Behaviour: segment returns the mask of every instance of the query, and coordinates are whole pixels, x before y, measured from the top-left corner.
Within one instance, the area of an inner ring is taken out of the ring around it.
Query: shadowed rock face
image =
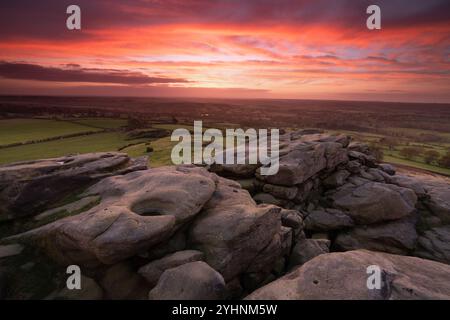
[[[369,224],[389,220],[395,220],[409,215],[414,211],[417,200],[417,196],[411,189],[403,188],[393,185],[375,182],[369,182],[359,186],[355,186],[351,184],[346,185],[339,189],[329,197],[333,200],[333,205],[337,208],[346,210],[353,220],[360,224]]]
[[[368,299],[372,300],[387,299],[448,299],[450,295],[450,266],[440,263],[418,258],[379,253],[362,250],[341,253],[323,254],[311,260],[291,273],[257,290],[245,299],[256,300],[260,299],[291,300],[316,299]],[[382,272],[382,286],[380,290],[367,288],[367,266],[378,265]]]
[[[213,196],[205,206],[202,215],[195,220],[190,229],[189,240],[193,247],[205,253],[205,261],[222,274],[227,281],[246,270],[258,253],[267,246],[273,237],[281,228],[280,208],[268,205],[257,206],[246,190],[241,189],[238,183],[221,178]]]
[[[447,226],[433,228],[424,232],[418,239],[418,246],[414,254],[421,257],[434,260],[439,261],[446,263],[450,263],[450,225],[445,225]]]
[[[149,299],[154,300],[209,300],[224,299],[226,290],[225,281],[221,275],[207,264],[201,261],[187,263],[165,271],[162,275],[156,287],[149,292]]]
[[[38,213],[50,205],[54,205],[68,195],[81,190],[106,177],[138,170],[147,169],[146,160],[131,160],[126,154],[118,153],[92,153],[90,154],[24,162],[0,166],[0,208],[0,220],[11,219],[31,215]]]
[[[335,246],[339,247],[342,250],[353,250],[361,248],[378,251],[400,254],[408,254],[414,250],[418,237],[413,219],[405,219],[376,225],[366,226],[359,226],[352,229],[348,232],[343,232],[339,234],[335,240]]]
[[[192,262],[203,260],[203,254],[201,251],[193,250],[187,250],[183,251],[179,251],[161,258],[162,259],[155,260],[141,267],[138,271],[148,282],[150,285],[155,286],[160,278],[164,271],[169,269],[174,268],[187,263]]]

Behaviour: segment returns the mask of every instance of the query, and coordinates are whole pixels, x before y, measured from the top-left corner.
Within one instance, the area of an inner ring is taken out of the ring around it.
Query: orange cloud
[[[0,61],[37,65],[46,70],[53,70],[70,63],[79,65],[85,69],[94,68],[128,73],[150,79],[159,78],[184,79],[164,86],[187,90],[197,88],[191,92],[201,93],[200,88],[220,88],[219,93],[225,96],[231,92],[258,97],[263,91],[265,96],[284,98],[338,97],[353,93],[359,96],[368,92],[380,92],[380,101],[395,97],[395,92],[415,92],[414,97],[446,96],[450,85],[450,66],[449,57],[450,27],[440,12],[445,5],[443,1],[430,1],[428,6],[422,2],[409,2],[409,6],[416,6],[417,10],[408,15],[387,1],[387,15],[382,30],[370,31],[365,28],[365,11],[348,10],[338,7],[332,11],[321,1],[283,1],[275,8],[272,1],[260,1],[259,6],[252,1],[244,5],[226,1],[170,1],[165,2],[113,2],[108,6],[103,1],[91,11],[99,13],[98,20],[88,20],[79,34],[60,29],[55,37],[52,25],[43,25],[41,32],[21,27],[9,34],[0,44]],[[36,86],[36,81],[49,82],[48,77],[33,78],[33,83],[23,81],[24,90]],[[98,81],[91,81],[86,77],[86,85],[98,86]],[[138,84],[126,82],[129,92]],[[20,79],[15,77],[14,88],[20,87]],[[63,76],[52,82],[69,82]],[[341,1],[349,7],[355,2]],[[128,19],[115,22],[119,17]],[[364,7],[358,4],[358,10]]]

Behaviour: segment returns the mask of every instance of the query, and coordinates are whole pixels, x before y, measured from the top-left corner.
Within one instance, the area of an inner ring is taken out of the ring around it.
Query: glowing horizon
[[[382,30],[369,31],[364,25],[368,15],[364,12],[371,1],[340,0],[338,5],[331,5],[326,1],[212,1],[194,0],[144,1],[76,1],[82,11],[82,31],[69,31],[65,27],[67,1],[21,1],[5,4],[0,13],[0,94],[7,94],[162,96],[173,97],[193,96],[223,98],[264,98],[358,100],[427,102],[450,102],[450,42],[449,3],[441,0],[421,1],[377,1],[382,10]]]

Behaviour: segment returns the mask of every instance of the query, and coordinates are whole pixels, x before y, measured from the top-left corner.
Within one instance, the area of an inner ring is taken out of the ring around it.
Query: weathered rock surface
[[[41,160],[14,163],[0,166],[0,210],[0,220],[11,219],[35,214],[49,206],[54,205],[75,191],[80,191],[103,178],[133,170],[139,170],[146,169],[146,164],[140,164],[136,165],[135,160],[130,159],[125,153],[96,153]]]
[[[346,170],[340,170],[327,177],[323,182],[326,187],[333,187],[335,188],[340,186],[344,184],[346,179],[350,176],[350,172],[349,172]]]
[[[384,163],[385,164],[379,164],[380,169],[387,173],[388,174],[392,176],[396,174],[396,170],[394,166],[393,165]]]
[[[273,185],[269,184],[265,184],[263,187],[263,191],[269,193],[274,196],[278,198],[289,200],[290,200],[294,199],[297,193],[297,188],[295,187],[286,187]]]
[[[289,261],[290,267],[301,265],[312,259],[317,256],[322,254],[329,253],[330,245],[330,241],[325,239],[301,239],[294,247],[291,254]]]
[[[283,209],[281,212],[281,221],[283,226],[291,228],[295,230],[298,229],[303,229],[303,217],[301,213],[299,211],[295,210],[289,210]]]
[[[367,145],[350,143],[348,137],[341,135],[332,136],[306,130],[283,134],[280,143],[280,171],[274,176],[262,176],[257,165],[222,166],[212,165],[209,169],[220,175],[237,178],[239,183],[196,166],[176,166],[145,170],[147,159],[130,160],[126,155],[116,153],[77,156],[68,162],[56,163],[52,159],[0,167],[0,200],[7,199],[7,211],[15,205],[32,208],[32,216],[16,219],[2,207],[2,236],[16,235],[2,240],[0,254],[1,264],[8,263],[8,272],[15,269],[16,260],[24,274],[38,265],[33,260],[23,261],[31,253],[41,254],[39,248],[49,256],[39,268],[51,274],[69,264],[78,264],[91,279],[92,289],[83,296],[113,299],[240,298],[245,294],[268,284],[269,291],[261,289],[263,297],[316,298],[362,298],[385,299],[447,296],[448,270],[433,262],[360,250],[367,249],[404,255],[413,255],[450,264],[450,204],[450,180],[434,176],[407,172],[400,168],[398,173],[389,165],[377,164]],[[380,263],[385,289],[370,292],[359,282],[367,278],[366,267]],[[44,201],[32,199],[22,202],[33,189],[49,184],[49,191],[40,191]],[[52,292],[60,293],[61,298],[71,298],[70,294],[59,292],[63,285],[48,288],[46,295]],[[59,184],[69,184],[73,174],[77,191],[69,190],[65,201],[67,187]],[[429,269],[424,277],[430,277],[435,288],[428,287],[420,274]],[[328,254],[330,250],[359,250],[338,254]],[[293,273],[279,280],[290,268],[298,268]],[[50,200],[58,193],[58,201]],[[27,183],[36,183],[32,189]]]
[[[102,199],[99,205],[81,214],[60,220],[16,237],[18,239],[28,240],[42,247],[53,257],[62,263],[81,263],[92,265],[100,263],[111,264],[132,256],[150,248],[168,239],[175,231],[179,225],[194,217],[213,194],[215,186],[214,176],[203,169],[192,167],[164,167],[145,171],[134,172],[123,176],[117,176],[105,179],[92,187],[86,192],[86,196],[98,195]]]
[[[450,264],[450,225],[441,227],[433,228],[424,232],[419,238],[418,241],[419,245],[415,253],[417,256],[438,261],[445,263]]]
[[[430,197],[428,205],[433,214],[440,218],[442,222],[446,224],[450,224],[450,184],[437,184],[433,185],[429,185],[427,189],[427,193]]]
[[[303,182],[310,178],[315,174],[326,168],[330,169],[335,167],[339,164],[348,161],[347,151],[343,148],[348,142],[348,138],[344,136],[330,136],[319,134],[308,135],[297,137],[292,134],[283,137],[284,142],[289,142],[285,149],[280,149],[280,161],[278,174],[262,177],[269,184],[292,186]]]
[[[256,300],[260,299],[271,300],[340,299],[387,299],[391,300],[404,299],[450,299],[450,266],[436,262],[419,258],[380,253],[362,250],[324,254],[311,260],[291,273],[253,292],[245,299]],[[380,267],[382,272],[382,289],[367,289],[367,266],[376,265]]]
[[[369,224],[384,221],[399,219],[409,215],[414,211],[417,200],[416,194],[410,189],[400,187],[393,185],[374,182],[370,182],[359,186],[355,186],[351,184],[347,184],[340,188],[335,193],[330,196],[335,207],[345,210],[353,219],[357,224]]]
[[[407,254],[413,251],[418,237],[413,219],[403,219],[382,224],[356,227],[347,232],[340,233],[335,240],[335,245],[342,250],[366,249],[398,254]]]
[[[109,267],[100,279],[99,283],[104,291],[105,299],[122,300],[142,300],[146,299],[150,287],[144,279],[140,276],[129,262],[125,261]]]
[[[166,256],[160,259],[151,262],[141,267],[138,271],[148,282],[151,286],[155,286],[161,276],[165,270],[173,268],[191,262],[199,261],[203,260],[203,253],[199,251],[195,250],[187,250],[183,251],[180,251]]]
[[[219,182],[213,196],[203,208],[203,212],[192,224],[189,235],[189,241],[193,247],[203,252],[207,263],[222,274],[226,281],[230,280],[247,269],[258,253],[268,245],[276,233],[281,230],[280,208],[269,205],[257,206],[246,190],[241,189],[238,183],[221,178]]]
[[[305,229],[309,230],[318,231],[326,231],[342,229],[354,226],[354,223],[352,218],[341,211],[340,210],[328,208],[329,209],[324,209],[314,210],[308,213],[304,221],[305,223]]]
[[[165,271],[160,278],[155,288],[150,291],[149,295],[149,299],[154,300],[206,300],[223,299],[226,295],[226,287],[223,277],[206,263],[201,261],[198,261],[185,264]]]

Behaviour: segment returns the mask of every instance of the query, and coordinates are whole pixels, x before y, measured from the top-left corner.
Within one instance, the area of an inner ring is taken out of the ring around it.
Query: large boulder
[[[333,206],[347,212],[357,224],[370,224],[378,222],[399,219],[409,215],[414,212],[417,201],[417,195],[410,189],[399,187],[395,185],[387,184],[376,182],[368,182],[360,185],[356,185],[349,183],[338,189],[335,193],[330,194],[330,198],[333,202]]]
[[[180,251],[166,256],[160,259],[151,262],[141,267],[138,271],[148,282],[151,286],[155,286],[163,272],[168,269],[172,268],[191,262],[199,261],[203,260],[203,253],[199,251],[195,250],[186,250],[184,251]]]
[[[431,215],[439,219],[442,225],[450,224],[450,179],[447,177],[429,174],[410,172],[403,172],[403,174],[390,177],[388,182],[399,186],[413,190],[420,199]]]
[[[154,300],[207,300],[224,299],[226,295],[226,287],[223,277],[206,263],[201,261],[198,261],[185,264],[165,271],[160,278],[155,288],[152,289],[149,294],[149,299]]]
[[[418,197],[423,197],[427,195],[427,190],[426,192],[425,186],[423,182],[414,178],[402,175],[394,175],[396,176],[388,177],[387,182],[401,187],[410,189],[414,191]]]
[[[433,214],[440,218],[441,221],[446,224],[450,224],[450,183],[446,184],[442,183],[440,184],[431,185],[427,186],[429,198],[428,205],[429,208]]]
[[[450,299],[450,266],[436,262],[419,258],[395,255],[364,250],[358,250],[341,253],[322,254],[285,276],[255,291],[246,298],[252,300],[291,300],[332,299],[337,300],[348,299],[384,299],[388,300],[407,299]],[[369,275],[368,266],[379,266],[381,273],[381,289],[370,289],[367,285]]]
[[[242,189],[238,183],[221,178],[212,198],[204,206],[202,212],[192,224],[189,233],[189,242],[192,248],[196,248],[205,254],[205,261],[211,266],[222,274],[226,281],[230,280],[239,274],[243,273],[251,264],[254,258],[271,242],[275,235],[281,231],[281,225],[280,208],[270,205],[263,205],[257,206],[247,191]]]
[[[418,236],[415,227],[414,219],[403,219],[395,221],[374,225],[356,227],[346,232],[339,233],[335,240],[335,245],[342,250],[366,249],[398,254],[408,254],[414,250]]]
[[[280,152],[279,167],[279,171],[274,175],[264,176],[261,178],[268,183],[278,185],[291,186],[302,183],[317,173],[325,169],[333,169],[339,164],[348,161],[347,152],[341,143],[329,141],[330,142],[322,142],[320,137],[316,137],[317,140],[313,139],[301,139],[287,146],[288,151]]]
[[[199,213],[204,204],[209,200],[215,190],[216,176],[201,168],[186,166],[178,167],[165,167],[130,173],[126,175],[106,178],[86,191],[85,196],[99,195],[101,199],[100,204],[83,213],[59,220],[55,222],[11,238],[27,241],[32,244],[40,246],[51,256],[61,263],[73,263],[85,265],[112,264],[147,250],[167,240],[179,227]]]
[[[146,163],[129,158],[125,153],[93,153],[34,161],[21,162],[0,166],[0,211],[0,220],[11,219],[36,214],[50,206],[54,205],[75,192],[79,192],[103,178],[114,175],[127,173],[133,171],[146,169]]]

